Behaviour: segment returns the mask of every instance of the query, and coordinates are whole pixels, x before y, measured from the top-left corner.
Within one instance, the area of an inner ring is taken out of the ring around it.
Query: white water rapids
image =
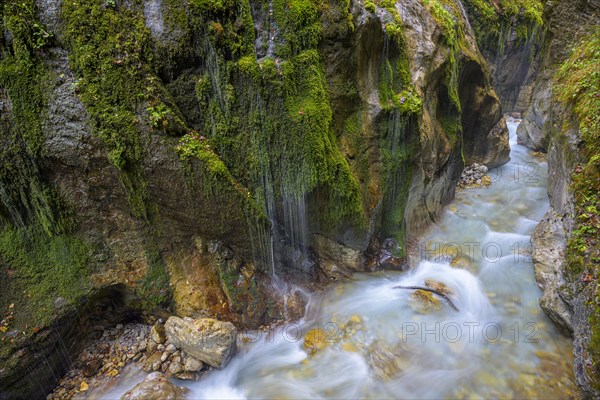
[[[384,272],[354,275],[351,280],[334,285],[324,293],[311,295],[305,319],[272,332],[248,335],[239,352],[224,370],[210,372],[197,382],[176,384],[188,386],[192,399],[242,398],[563,398],[575,395],[570,341],[559,333],[539,308],[538,301],[541,294],[535,282],[530,255],[530,236],[547,209],[547,167],[545,161],[516,143],[517,121],[510,121],[511,163],[490,172],[493,182],[490,187],[462,190],[423,240],[419,251],[421,260],[411,272]],[[427,279],[441,282],[453,292],[448,295],[460,311],[455,311],[444,299],[434,294],[431,301],[415,299],[414,290],[398,289],[394,286],[424,286]],[[98,398],[117,398],[142,379],[144,375],[135,375],[108,391],[97,390]],[[321,328],[322,342],[319,350],[312,354],[304,346],[304,337],[312,328]]]

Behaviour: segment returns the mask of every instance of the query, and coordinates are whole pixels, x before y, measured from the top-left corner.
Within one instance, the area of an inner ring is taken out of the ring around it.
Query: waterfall
[[[275,40],[278,33],[278,28],[273,17],[273,0],[270,0],[269,3],[269,32],[268,39],[267,52],[266,57],[273,57],[275,49]]]

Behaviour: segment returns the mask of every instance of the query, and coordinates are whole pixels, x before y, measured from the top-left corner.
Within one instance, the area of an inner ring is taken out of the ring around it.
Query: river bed
[[[570,340],[559,333],[538,306],[540,291],[536,284],[531,259],[530,236],[548,208],[546,162],[542,157],[515,143],[518,120],[509,120],[511,162],[489,173],[493,182],[491,186],[458,191],[455,200],[445,210],[441,219],[423,238],[417,250],[418,265],[409,272],[382,272],[355,275],[349,280],[332,286],[324,293],[311,295],[304,320],[267,332],[246,334],[239,352],[224,370],[210,372],[197,382],[176,382],[191,389],[189,398],[467,398],[570,398],[578,396],[573,377],[572,347]],[[117,398],[143,378],[144,373],[132,371],[109,391],[95,390],[95,398]],[[442,296],[396,286],[425,286],[426,282],[445,292],[456,309]]]

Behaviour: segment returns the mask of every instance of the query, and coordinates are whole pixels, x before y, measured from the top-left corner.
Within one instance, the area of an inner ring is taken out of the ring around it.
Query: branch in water
[[[454,310],[458,312],[460,311],[458,308],[448,296],[440,291],[426,287],[416,286],[395,286],[394,289],[400,289],[417,290],[421,290],[433,293],[445,299],[448,303]]]

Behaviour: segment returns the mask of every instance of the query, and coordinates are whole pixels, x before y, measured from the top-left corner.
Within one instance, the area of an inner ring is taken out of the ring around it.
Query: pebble
[[[202,362],[192,357],[189,357],[185,360],[184,369],[187,372],[197,372],[201,370],[203,366]]]
[[[170,344],[168,344],[165,350],[167,351],[165,352],[172,354],[173,352],[174,354],[177,349],[171,342]]]
[[[84,380],[90,390],[121,374],[123,368],[133,362],[137,363],[147,372],[161,372],[185,380],[197,380],[205,366],[201,361],[187,355],[171,343],[165,340],[161,343],[157,343],[154,339],[161,341],[160,328],[164,328],[162,321],[158,321],[154,326],[136,323],[120,324],[110,329],[104,329],[100,338],[88,344],[74,362],[72,368],[60,381],[52,393],[46,397],[50,400],[69,400],[81,393],[81,384]],[[154,330],[155,335],[150,334]]]
[[[140,346],[139,337],[146,337],[151,327],[146,325],[135,323],[119,324],[113,329],[104,330],[100,338],[88,344],[78,357],[74,360],[72,368],[60,381],[52,393],[48,395],[46,399],[57,400],[70,400],[85,388],[89,386],[90,390],[105,380],[118,375],[127,364],[135,360],[141,363],[145,362],[147,356],[146,349],[147,344]]]
[[[491,179],[487,174],[489,169],[484,165],[475,163],[465,168],[458,183],[458,188],[464,188],[476,186],[488,186],[492,183]]]

